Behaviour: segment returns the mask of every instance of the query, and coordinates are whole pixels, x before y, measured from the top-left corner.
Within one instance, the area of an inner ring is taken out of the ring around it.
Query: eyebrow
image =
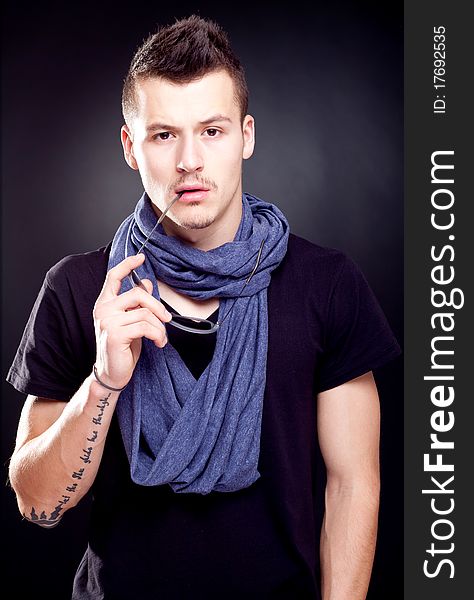
[[[158,130],[173,130],[180,131],[181,128],[162,122],[154,122],[146,127],[147,133],[151,133]],[[204,120],[199,122],[199,125],[208,125],[212,123],[225,122],[231,123],[233,121],[228,117],[221,114],[216,114]]]

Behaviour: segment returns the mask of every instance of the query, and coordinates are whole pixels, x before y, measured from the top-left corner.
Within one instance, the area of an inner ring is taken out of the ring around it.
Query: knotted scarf
[[[136,271],[140,278],[148,278],[154,283],[153,296],[160,300],[156,279],[161,280],[181,293],[197,299],[219,298],[219,317],[223,316],[241,291],[246,279],[254,268],[262,239],[264,243],[258,269],[218,330],[213,358],[198,380],[193,377],[178,353],[169,343],[162,349],[143,337],[141,353],[129,384],[121,393],[117,406],[117,414],[123,440],[130,464],[131,478],[137,484],[149,486],[169,484],[174,492],[207,494],[212,491],[229,492],[248,487],[261,476],[257,469],[260,450],[260,435],[266,372],[268,336],[267,291],[272,273],[286,254],[289,232],[288,221],[277,207],[248,194],[243,194],[241,222],[233,241],[207,251],[191,247],[177,237],[167,236],[161,223],[144,246],[145,261]],[[124,220],[114,236],[108,266],[109,270],[128,256],[137,252],[158,220],[146,192],[140,199],[133,213]],[[132,287],[128,277],[122,281],[121,294]]]

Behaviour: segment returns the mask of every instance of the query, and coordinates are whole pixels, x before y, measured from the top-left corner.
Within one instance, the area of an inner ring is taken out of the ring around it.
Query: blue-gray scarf
[[[260,477],[257,467],[260,450],[260,435],[266,372],[268,336],[267,291],[272,273],[286,254],[289,232],[288,221],[277,207],[248,194],[243,194],[242,218],[234,240],[208,251],[196,249],[165,233],[160,224],[147,243],[144,251],[146,259],[136,272],[142,278],[147,278],[154,282],[153,296],[160,300],[156,280],[162,280],[179,292],[198,299],[220,298],[219,315],[224,315],[242,288],[255,263],[262,239],[264,244],[258,269],[218,331],[213,359],[197,381],[190,372],[177,352],[169,343],[162,349],[143,337],[141,354],[129,384],[121,393],[117,407],[117,413],[124,444],[130,463],[132,481],[138,484],[152,486],[168,483],[175,492],[207,494],[212,491],[230,492],[248,487]],[[108,268],[115,266],[127,256],[136,253],[158,219],[145,193],[130,216],[120,225],[113,239]],[[122,293],[132,287],[129,278],[122,280]]]

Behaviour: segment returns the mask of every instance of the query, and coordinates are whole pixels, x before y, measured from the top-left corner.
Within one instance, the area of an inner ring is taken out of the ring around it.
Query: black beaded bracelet
[[[123,390],[127,386],[125,386],[121,388],[115,388],[108,385],[102,382],[99,378],[97,372],[96,365],[94,364],[93,368],[93,372],[96,379],[100,385],[107,389],[112,391],[119,392]]]

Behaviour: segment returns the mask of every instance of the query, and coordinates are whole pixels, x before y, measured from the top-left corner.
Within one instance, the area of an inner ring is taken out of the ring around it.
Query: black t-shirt
[[[171,326],[167,326],[167,334],[169,342],[178,352],[189,370],[197,381],[212,359],[217,339],[217,333],[202,335],[197,335]],[[217,308],[207,319],[214,323],[217,321],[219,309]],[[173,312],[178,313],[176,309],[161,298],[161,301],[167,309]]]
[[[320,247],[290,233],[287,255],[273,274],[268,291],[268,315],[269,323],[267,369],[258,470],[261,476],[251,487],[231,493],[213,492],[205,496],[174,493],[168,485],[149,487],[133,484],[117,420],[113,418],[99,471],[94,483],[89,545],[76,575],[73,599],[117,599],[279,598],[319,598],[319,538],[323,511],[325,475],[321,465],[316,432],[316,394],[341,384],[378,367],[397,356],[401,351],[367,282],[354,262],[337,250]],[[6,380],[19,391],[42,397],[68,401],[91,371],[96,356],[92,311],[106,274],[110,245],[95,251],[64,258],[48,271]],[[213,353],[214,336],[194,336],[194,343],[173,327],[168,328],[169,340],[198,376],[205,368]]]

